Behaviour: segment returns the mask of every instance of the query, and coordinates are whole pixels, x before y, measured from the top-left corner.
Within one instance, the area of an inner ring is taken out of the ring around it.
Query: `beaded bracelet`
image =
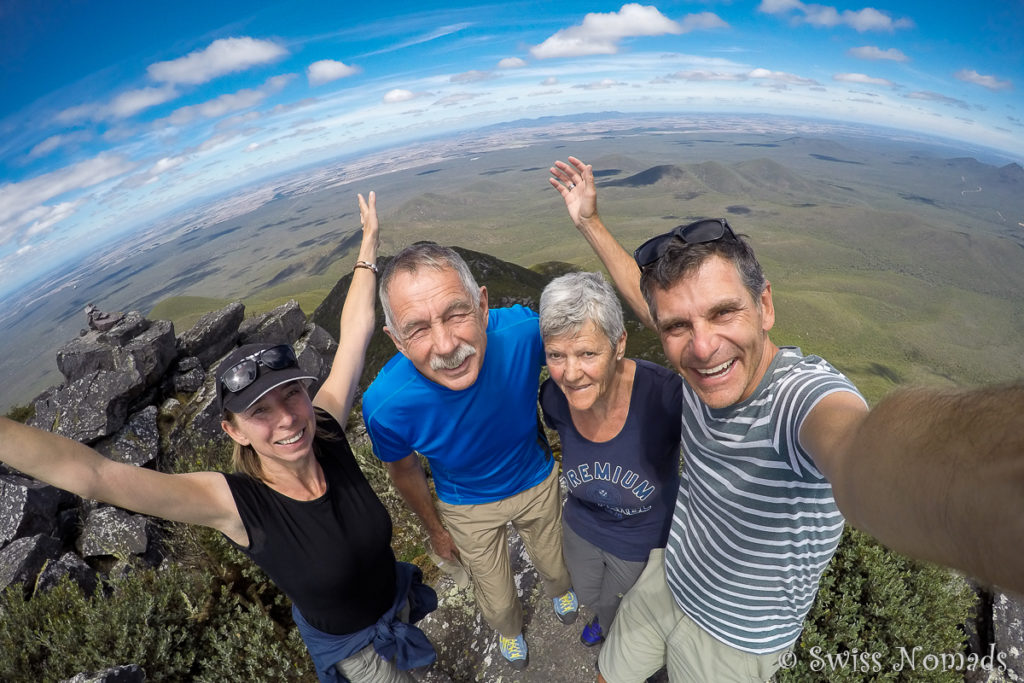
[[[360,260],[355,263],[353,270],[360,268],[364,268],[370,270],[375,274],[379,273],[376,265],[365,261]]]

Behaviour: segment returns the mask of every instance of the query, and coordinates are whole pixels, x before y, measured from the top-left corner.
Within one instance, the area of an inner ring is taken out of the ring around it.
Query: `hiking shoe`
[[[566,593],[561,596],[552,599],[553,603],[553,607],[556,617],[564,624],[570,624],[574,623],[578,615],[578,602],[577,597],[573,590],[569,589]]]
[[[600,643],[604,640],[604,635],[596,615],[583,629],[580,638],[581,642],[586,646],[591,647]]]
[[[507,638],[499,634],[499,644],[501,652],[504,657],[514,669],[521,670],[525,669],[528,663],[528,652],[526,643],[521,633],[514,638]]]

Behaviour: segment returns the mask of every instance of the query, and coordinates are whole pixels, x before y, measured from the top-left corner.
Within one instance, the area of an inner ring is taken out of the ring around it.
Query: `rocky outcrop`
[[[257,340],[294,344],[302,367],[322,380],[327,377],[337,344],[325,330],[309,322],[296,302],[292,302],[245,322],[243,305],[237,302],[204,317],[177,339],[169,321],[149,321],[136,311],[103,318],[104,325],[94,325],[59,350],[57,362],[66,382],[36,398],[31,424],[88,444],[107,458],[134,466],[154,468],[173,461],[182,451],[217,440],[227,440],[221,429],[213,373],[207,370],[239,344]],[[96,587],[98,570],[110,565],[112,558],[134,555],[153,565],[163,560],[160,521],[86,500],[0,467],[0,589],[20,582],[28,593],[49,588],[66,575],[90,592]]]

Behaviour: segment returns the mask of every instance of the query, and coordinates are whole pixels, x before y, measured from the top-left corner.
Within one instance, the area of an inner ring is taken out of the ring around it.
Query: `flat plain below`
[[[740,119],[712,127],[654,117],[643,124],[614,120],[581,126],[551,125],[496,129],[345,160],[210,201],[97,252],[96,257],[5,302],[0,316],[2,408],[27,403],[40,391],[61,381],[54,359],[57,349],[85,326],[84,306],[91,302],[106,311],[139,310],[150,317],[172,319],[179,334],[205,312],[242,299],[251,315],[295,297],[308,315],[340,277],[351,270],[360,234],[355,193],[376,190],[382,223],[382,254],[391,254],[420,239],[461,246],[527,267],[558,260],[591,270],[601,266],[568,220],[562,200],[547,182],[549,165],[572,154],[594,165],[600,213],[614,234],[630,250],[649,236],[700,217],[721,216],[752,240],[773,286],[778,314],[773,340],[822,355],[849,375],[872,402],[903,383],[972,385],[1024,377],[1024,171],[1018,165],[978,161],[965,152],[918,140],[891,140],[854,129],[814,123]]]

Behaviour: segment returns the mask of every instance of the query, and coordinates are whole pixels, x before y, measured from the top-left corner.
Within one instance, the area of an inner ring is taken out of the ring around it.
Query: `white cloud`
[[[838,73],[833,76],[833,79],[840,82],[844,82],[864,84],[878,85],[890,87],[896,87],[894,83],[886,79],[871,77],[864,74],[856,73]]]
[[[605,54],[614,54],[618,52],[618,42],[625,38],[632,37],[682,33],[684,29],[680,24],[667,18],[655,7],[631,3],[622,6],[618,12],[604,13],[588,13],[581,24],[558,31],[542,43],[531,48],[531,55],[539,59]]]
[[[463,73],[452,75],[449,80],[453,83],[468,83],[489,80],[496,77],[493,73],[489,71],[472,70]]]
[[[1013,83],[1010,81],[999,81],[996,76],[987,75],[983,75],[974,70],[963,69],[953,74],[957,79],[984,87],[993,91],[1008,90],[1013,88]]]
[[[216,98],[200,104],[183,107],[176,110],[164,121],[157,121],[155,125],[160,126],[167,122],[173,125],[183,125],[202,118],[214,118],[245,109],[258,105],[269,96],[278,92],[285,87],[294,76],[289,74],[272,77],[258,88],[240,90],[234,93],[227,93]]]
[[[383,95],[383,102],[388,103],[395,103],[407,101],[415,98],[417,95],[411,91],[404,89],[392,89]]]
[[[905,98],[936,102],[951,106],[955,106],[962,109],[969,109],[970,105],[964,101],[934,92],[926,91],[917,91],[904,95]]]
[[[689,70],[691,71],[680,71],[668,75],[667,78],[675,80],[681,80],[702,82],[715,81],[743,81],[747,79],[747,75],[740,73],[723,73],[717,72]]]
[[[853,48],[847,51],[849,55],[857,58],[869,60],[887,60],[899,62],[905,62],[910,60],[902,51],[895,48],[891,48],[883,50],[875,46],[862,46]]]
[[[339,61],[326,59],[311,63],[307,69],[307,75],[308,81],[311,86],[317,86],[359,73],[358,68]]]
[[[774,71],[762,68],[756,68],[748,73],[749,78],[754,79],[761,79],[771,81],[775,83],[791,85],[820,85],[817,81],[786,72]]]
[[[203,50],[198,50],[178,59],[151,64],[147,69],[149,76],[158,82],[195,85],[204,83],[221,76],[278,60],[288,54],[287,50],[273,42],[245,37],[216,40]]]
[[[0,186],[0,244],[7,242],[28,225],[38,232],[40,226],[50,227],[57,220],[65,218],[70,207],[46,206],[46,202],[67,193],[93,186],[132,170],[134,164],[121,156],[103,154],[73,165],[20,182]]]
[[[884,31],[891,32],[897,29],[910,28],[914,26],[914,22],[907,18],[893,19],[890,15],[870,7],[858,10],[844,10],[840,13],[835,7],[813,4],[806,4],[798,0],[763,0],[757,9],[764,13],[776,15],[788,14],[795,11],[803,16],[795,19],[814,26],[828,28],[845,25],[859,32],[872,31]]]
[[[572,86],[575,88],[590,90],[595,90],[606,89],[618,86],[623,86],[627,84],[606,78],[599,81],[590,83]]]
[[[31,159],[47,156],[65,143],[68,137],[62,134],[58,134],[47,138],[33,147],[27,156]]]
[[[124,92],[115,97],[107,107],[107,111],[110,117],[118,119],[127,118],[147,109],[176,98],[179,94],[173,87],[147,87],[141,89]]]
[[[559,84],[558,77],[551,76],[544,79],[541,83],[541,85],[546,86],[553,86]]]
[[[717,15],[711,12],[704,12],[685,16],[681,23],[682,33],[687,33],[696,30],[709,30],[723,28],[728,28],[729,24],[723,20]]]
[[[505,58],[499,61],[496,68],[503,69],[508,69],[521,68],[527,66],[526,60],[516,57],[512,57],[508,58]]]

